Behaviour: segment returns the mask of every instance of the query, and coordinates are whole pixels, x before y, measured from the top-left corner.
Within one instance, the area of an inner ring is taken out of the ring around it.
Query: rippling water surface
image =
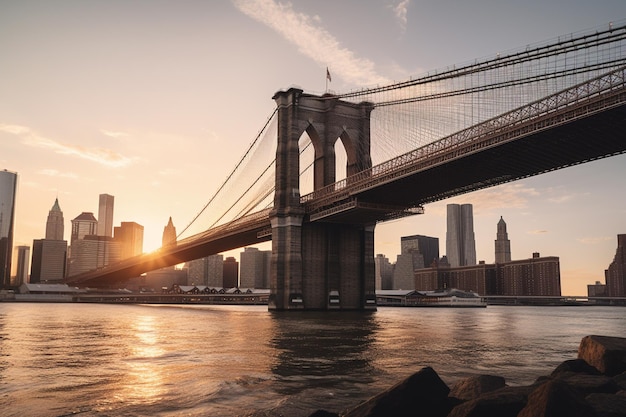
[[[448,384],[474,373],[502,374],[510,385],[528,384],[564,360],[574,358],[581,338],[591,333],[626,337],[626,309],[615,307],[490,307],[483,309],[380,308],[375,313],[268,312],[266,306],[160,306],[88,304],[0,303],[0,415],[13,416],[239,416],[305,416],[318,409],[339,412],[385,389],[424,366],[432,366]]]

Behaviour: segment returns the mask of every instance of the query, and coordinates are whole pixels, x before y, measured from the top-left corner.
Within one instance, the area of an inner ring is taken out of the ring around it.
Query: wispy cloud
[[[471,194],[463,196],[463,203],[472,203],[474,206],[474,211],[484,214],[489,211],[513,208],[526,208],[529,197],[538,195],[538,191],[531,187],[528,187],[522,183],[509,183],[492,188],[485,189]]]
[[[47,149],[59,154],[72,156],[92,161],[105,166],[117,168],[129,165],[133,160],[110,149],[102,148],[89,148],[77,145],[65,144],[42,136],[38,134],[31,129],[23,126],[0,124],[0,132],[6,132],[20,137],[24,145],[36,148]]]
[[[527,234],[534,235],[536,235],[550,233],[546,230],[530,230],[532,231],[528,231]]]
[[[76,173],[70,172],[61,172],[55,169],[43,169],[38,171],[39,174],[47,176],[65,178],[77,180],[80,178]]]
[[[14,125],[0,124],[0,132],[3,132],[12,134],[17,135],[26,134],[30,132],[30,129],[26,127],[17,125]]]
[[[100,131],[103,135],[117,139],[127,137],[131,136],[130,135],[129,133],[117,131],[111,131],[102,129]]]
[[[321,67],[330,66],[333,77],[338,77],[358,85],[370,85],[390,82],[375,71],[374,63],[369,60],[356,57],[353,51],[341,46],[336,38],[320,25],[320,20],[318,16],[310,16],[294,11],[292,3],[280,3],[274,0],[233,0],[236,7],[246,15],[268,26],[297,47],[299,52],[318,63]]]
[[[398,20],[401,27],[404,32],[406,30],[407,22],[408,7],[410,3],[410,0],[402,0],[397,4],[392,7],[395,15]]]
[[[577,238],[576,240],[581,243],[589,245],[594,245],[609,241],[614,239],[614,237],[604,236],[600,236],[602,237],[587,237]]]

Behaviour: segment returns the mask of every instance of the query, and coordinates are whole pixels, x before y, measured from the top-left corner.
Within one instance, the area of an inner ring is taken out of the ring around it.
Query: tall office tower
[[[439,257],[438,239],[426,236],[418,235],[401,237],[401,254],[397,256],[395,267],[393,270],[393,288],[406,290],[415,289],[415,276],[414,271],[432,265]]]
[[[32,261],[30,281],[32,283],[49,282],[47,283],[60,282],[65,278],[67,258],[67,241],[63,240],[56,240],[40,239],[38,240],[33,240]]]
[[[386,290],[393,289],[393,267],[389,260],[385,255],[381,254],[377,254],[375,258],[375,290]]]
[[[244,251],[240,253],[240,275],[239,279],[241,288],[269,288],[269,272],[271,257],[271,251],[261,251],[257,248],[244,248]]]
[[[68,266],[68,276],[71,276],[97,269],[99,269],[120,261],[120,243],[114,242],[112,237],[92,235],[86,235],[83,239],[79,239],[72,243],[70,253],[70,262]]]
[[[401,237],[401,253],[406,254],[414,252],[417,252],[423,256],[423,267],[431,267],[433,263],[439,259],[439,238],[420,235],[414,235],[412,236],[407,236]],[[417,264],[415,269],[419,269]]]
[[[53,206],[49,212],[46,225],[45,239],[33,240],[31,271],[30,283],[49,282],[60,282],[65,278],[67,258],[67,241],[63,240],[64,234],[64,218],[57,197]],[[91,228],[84,225],[82,228],[77,225],[77,233],[80,228],[81,233],[87,233],[93,229],[93,223]],[[72,224],[74,230],[74,220]],[[78,223],[82,220],[76,220]]]
[[[12,258],[15,208],[15,204],[17,188],[17,174],[6,170],[0,171],[0,286],[6,287],[10,286],[11,276],[11,266]]]
[[[45,239],[52,240],[63,240],[64,236],[64,220],[63,213],[59,205],[58,198],[56,198],[53,206],[49,212],[46,224],[46,228]]]
[[[207,285],[208,271],[208,257],[197,259],[190,261],[185,262],[185,267],[187,270],[187,285]]]
[[[114,228],[114,241],[118,242],[120,246],[120,256],[123,259],[143,254],[143,243],[144,227],[134,222],[121,222],[120,226]]]
[[[14,253],[14,257],[12,265],[13,272],[12,273],[12,285],[19,286],[24,283],[29,283],[28,277],[29,278],[28,274],[30,257],[30,247],[21,245],[16,247]]]
[[[223,288],[231,288],[238,287],[239,269],[239,264],[234,257],[227,257],[223,263]]]
[[[219,254],[214,255],[207,256],[207,278],[206,285],[212,287],[223,287],[223,279],[224,271],[223,264],[224,262],[223,255]]]
[[[106,194],[100,194],[99,199],[98,224],[97,235],[102,236],[113,237],[113,224],[114,202],[114,196]]]
[[[176,244],[177,237],[175,225],[174,227],[171,216],[170,217],[168,223],[164,228],[162,239],[162,248],[167,246]]]
[[[94,216],[92,212],[83,212],[71,221],[72,227],[71,231],[71,235],[70,246],[74,245],[74,242],[85,238],[85,236],[96,235],[98,222]]]
[[[224,260],[222,254],[218,254],[194,260],[184,263],[187,269],[188,277],[187,285],[205,285],[214,288],[219,288],[223,287]]]
[[[452,267],[476,265],[476,254],[474,233],[473,226],[473,209],[471,204],[447,204],[447,211],[446,255]]]
[[[605,281],[607,289],[607,295],[611,297],[622,297],[626,296],[626,234],[620,234],[617,236],[618,240],[618,246],[613,261],[605,272]]]
[[[71,221],[71,236],[69,252],[69,262],[66,266],[67,270],[67,275],[69,276],[88,271],[97,267],[97,253],[94,253],[93,242],[85,244],[83,243],[86,237],[97,237],[98,223],[92,212],[83,212]]]
[[[497,225],[497,237],[495,241],[495,263],[503,263],[511,261],[511,256],[510,243],[507,232],[506,225],[502,216]]]

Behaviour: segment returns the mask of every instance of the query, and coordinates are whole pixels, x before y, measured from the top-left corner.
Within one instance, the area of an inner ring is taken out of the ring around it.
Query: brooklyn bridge
[[[340,309],[375,309],[374,234],[377,223],[423,213],[426,204],[450,197],[626,152],[626,25],[562,38],[552,42],[433,72],[398,83],[343,93],[309,94],[295,87],[274,94],[276,108],[235,168],[186,230],[209,212],[211,219],[201,232],[179,239],[176,244],[93,271],[70,277],[68,284],[104,288],[151,270],[266,241],[272,241],[270,310],[329,309],[329,293],[338,293]],[[345,166],[339,164],[338,149],[345,151]],[[306,191],[305,181],[313,185]]]

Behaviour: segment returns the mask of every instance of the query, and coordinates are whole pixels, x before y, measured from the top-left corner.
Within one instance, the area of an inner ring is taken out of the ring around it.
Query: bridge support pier
[[[276,156],[276,178],[274,208],[269,216],[272,226],[272,258],[270,270],[271,280],[269,310],[358,310],[375,309],[374,223],[353,221],[334,223],[320,221],[310,222],[300,199],[300,150],[297,143],[305,131],[311,139],[315,150],[315,172],[314,189],[317,190],[335,182],[335,162],[334,147],[337,140],[341,140],[347,153],[347,174],[355,173],[371,167],[370,146],[370,114],[373,108],[371,103],[355,104],[341,101],[331,96],[315,96],[304,94],[300,89],[291,89],[274,95],[278,108],[278,140]]]
[[[303,258],[303,296],[306,308],[323,310],[332,309],[350,310],[371,309],[376,309],[375,288],[374,243],[374,225],[342,225],[327,223],[308,223],[303,226],[302,250],[308,255]]]

